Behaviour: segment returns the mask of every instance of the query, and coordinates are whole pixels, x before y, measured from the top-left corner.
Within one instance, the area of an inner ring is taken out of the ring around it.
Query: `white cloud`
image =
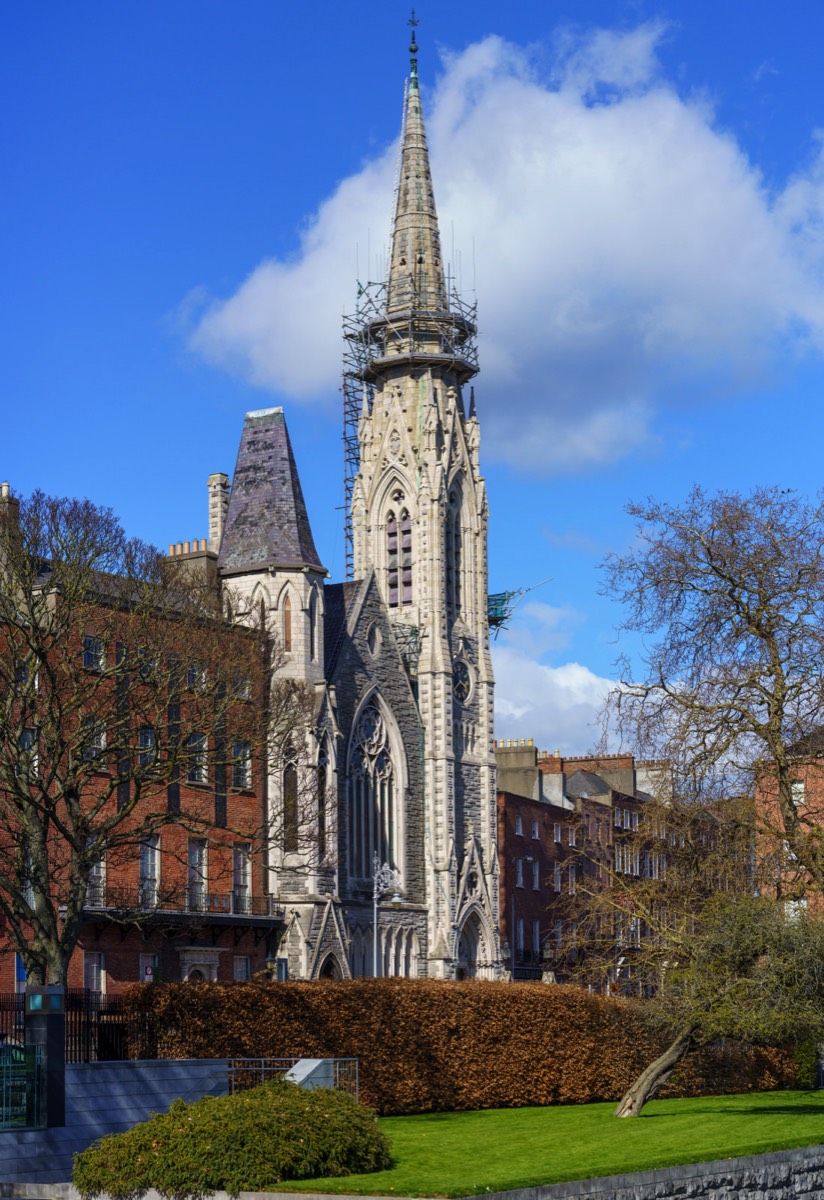
[[[493,649],[493,662],[496,679],[496,707],[495,734],[497,738],[533,738],[539,749],[570,754],[587,752],[598,741],[600,734],[598,715],[604,699],[611,686],[610,681],[596,675],[586,667],[575,662],[552,666],[535,661],[529,654],[508,645],[496,645]]]
[[[604,699],[613,684],[577,662],[557,662],[569,645],[570,635],[585,619],[583,614],[570,607],[558,607],[534,600],[519,606],[511,625],[493,645],[492,652],[496,683],[495,696],[495,737],[500,738],[532,738],[539,748],[551,751],[557,749],[566,754],[586,752],[598,741],[601,733],[599,715]]]
[[[596,467],[655,442],[654,415],[664,405],[723,396],[732,388],[755,385],[781,354],[824,346],[824,222],[824,153],[773,196],[731,134],[718,128],[706,102],[681,95],[661,75],[655,49],[666,29],[648,23],[631,32],[559,36],[548,80],[539,77],[527,52],[493,37],[445,59],[442,78],[427,103],[434,178],[446,254],[450,254],[454,227],[464,286],[471,286],[475,259],[482,335],[479,391],[485,453],[537,471]],[[353,304],[356,249],[388,230],[395,161],[394,147],[347,180],[320,206],[293,260],[263,262],[229,299],[213,301],[195,322],[189,344],[204,357],[282,395],[307,402],[336,395],[340,366],[339,314]]]

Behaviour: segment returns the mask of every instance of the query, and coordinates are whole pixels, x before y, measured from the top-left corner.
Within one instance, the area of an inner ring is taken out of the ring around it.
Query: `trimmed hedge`
[[[131,1049],[132,1057],[357,1057],[360,1061],[360,1093],[366,1104],[384,1114],[576,1103],[618,1099],[641,1070],[662,1050],[666,1040],[650,1031],[640,1003],[594,997],[575,987],[471,981],[457,983],[427,980],[369,979],[341,982],[135,985],[124,994],[127,1010],[146,1033]],[[674,1096],[744,1092],[794,1086],[795,1066],[792,1052],[724,1043],[689,1055],[662,1095]]]
[[[106,1136],[74,1158],[73,1183],[84,1199],[105,1193],[116,1200],[136,1200],[152,1188],[169,1198],[202,1197],[218,1189],[235,1196],[242,1191],[261,1191],[285,1179],[292,1180],[376,1171],[392,1166],[388,1141],[378,1127],[373,1114],[347,1094],[326,1089],[306,1090],[281,1079],[222,1098],[207,1097],[190,1105],[177,1099],[168,1113],[156,1115],[124,1133]]]

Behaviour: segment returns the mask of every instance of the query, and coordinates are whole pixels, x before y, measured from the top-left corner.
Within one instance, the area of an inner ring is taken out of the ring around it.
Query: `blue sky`
[[[824,362],[824,93],[819,79],[824,10],[810,4],[591,2],[421,3],[418,7],[421,75],[445,251],[479,308],[481,368],[477,391],[491,508],[490,587],[504,590],[552,580],[523,601],[510,631],[496,642],[500,736],[534,736],[546,749],[585,750],[597,736],[590,722],[613,670],[617,611],[598,594],[598,560],[633,537],[623,505],[647,494],[677,502],[696,481],[711,489],[776,483],[810,493],[820,488]],[[378,274],[389,227],[407,45],[406,4],[201,0],[7,1],[0,10],[2,199],[0,297],[4,364],[0,472],[23,495],[37,486],[111,505],[131,532],[161,545],[206,534],[206,476],[232,470],[244,411],[284,403],[321,557],[337,579],[343,570],[339,365],[341,313],[353,305],[356,279]]]

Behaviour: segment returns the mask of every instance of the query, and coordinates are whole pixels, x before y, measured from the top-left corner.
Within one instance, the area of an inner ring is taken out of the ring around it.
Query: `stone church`
[[[273,838],[268,889],[286,912],[281,952],[292,978],[351,977],[378,975],[495,978],[501,973],[492,676],[487,611],[487,497],[479,466],[479,424],[470,382],[476,373],[474,313],[450,290],[443,261],[420,97],[414,35],[405,97],[399,175],[388,277],[362,306],[348,333],[357,353],[350,377],[351,470],[348,487],[351,582],[330,584],[315,546],[282,408],[247,413],[233,478],[210,476],[210,554],[223,584],[266,613],[279,637],[282,673],[310,685],[316,697],[316,727],[309,736],[308,765],[320,781],[313,854],[284,828]],[[296,767],[271,766],[268,790],[276,825],[288,808]],[[379,869],[387,886],[375,886]]]

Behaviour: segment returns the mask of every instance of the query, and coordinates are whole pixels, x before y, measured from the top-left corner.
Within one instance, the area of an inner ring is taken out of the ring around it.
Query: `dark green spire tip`
[[[409,48],[410,56],[410,75],[412,80],[417,80],[417,60],[418,46],[415,34],[415,29],[419,23],[415,16],[414,7],[411,11],[411,17],[408,23],[411,28],[411,39]]]

